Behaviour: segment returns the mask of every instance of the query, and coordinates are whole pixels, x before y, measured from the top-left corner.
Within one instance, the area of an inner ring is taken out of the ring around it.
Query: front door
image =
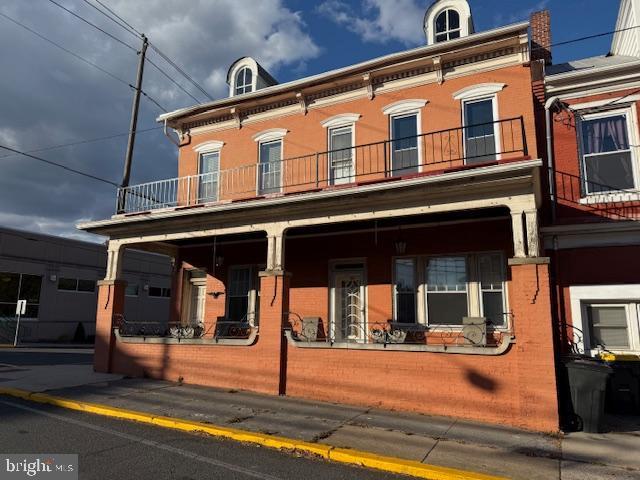
[[[334,270],[333,281],[333,299],[332,337],[336,342],[347,341],[363,341],[366,337],[365,312],[365,282],[364,267],[346,270],[341,270],[338,265]]]

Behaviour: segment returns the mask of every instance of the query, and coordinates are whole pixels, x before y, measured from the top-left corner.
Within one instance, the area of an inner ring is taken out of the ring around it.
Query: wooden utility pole
[[[142,34],[143,41],[141,51],[138,52],[139,58],[136,83],[134,90],[134,95],[132,107],[130,128],[129,133],[124,168],[123,178],[121,184],[121,189],[129,186],[133,152],[134,148],[140,100],[146,52],[148,45],[148,40],[146,36]],[[120,210],[124,210],[124,204],[126,195],[122,195],[121,201]]]

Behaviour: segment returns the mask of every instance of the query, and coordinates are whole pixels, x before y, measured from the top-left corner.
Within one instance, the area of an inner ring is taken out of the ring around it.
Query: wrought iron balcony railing
[[[346,187],[360,183],[438,172],[449,168],[472,167],[498,161],[528,156],[528,149],[523,117],[515,118],[427,133],[415,136],[388,140],[275,161],[259,162],[215,172],[145,183],[118,189],[117,213],[134,213],[166,208],[189,206],[228,201],[285,193],[294,193],[340,186]]]

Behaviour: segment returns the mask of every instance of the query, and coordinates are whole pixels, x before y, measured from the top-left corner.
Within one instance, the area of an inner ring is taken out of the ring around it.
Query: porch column
[[[268,232],[267,266],[266,270],[259,273],[260,281],[259,339],[258,344],[263,352],[262,356],[265,371],[264,382],[264,387],[269,394],[286,394],[286,350],[287,346],[283,332],[289,308],[289,285],[290,275],[284,271],[284,229],[276,229]]]
[[[104,280],[97,282],[98,288],[94,359],[94,371],[106,373],[111,370],[111,359],[115,341],[115,337],[113,333],[114,323],[114,316],[123,315],[126,283],[121,278],[124,247],[121,243],[110,241],[108,245],[106,273]]]
[[[531,209],[513,208],[511,210],[512,225],[514,248],[514,258],[538,257],[540,253],[538,218],[538,213],[535,208]]]
[[[552,432],[557,430],[559,422],[553,332],[553,326],[549,272],[549,258],[543,257],[530,257],[509,259],[510,276],[512,286],[509,291],[509,307],[515,340],[513,361],[517,368],[517,387],[520,392],[520,397],[528,401],[517,402],[521,416],[535,420],[538,424],[539,430]]]

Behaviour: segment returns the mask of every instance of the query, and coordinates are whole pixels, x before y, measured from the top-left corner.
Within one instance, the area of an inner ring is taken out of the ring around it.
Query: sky
[[[191,0],[100,0],[138,30],[144,32],[153,44],[186,71],[216,99],[228,95],[225,79],[227,68],[236,59],[246,55],[254,57],[281,83],[424,44],[422,17],[431,0]],[[47,0],[1,0],[0,12],[109,72],[111,77],[0,16],[0,144],[39,156],[117,183],[121,180],[133,92],[126,83],[134,83],[137,58],[135,52]],[[77,222],[111,217],[115,206],[115,187],[21,156],[10,155],[0,148],[0,225],[91,241],[104,240],[75,229]],[[554,43],[614,30],[619,0],[470,0],[477,32],[527,19],[531,12],[547,7],[551,12]],[[177,149],[154,123],[161,110],[145,97],[141,102],[138,129],[147,131],[138,133],[134,155],[131,184],[176,177],[177,173]],[[146,66],[143,90],[168,111],[192,105],[196,102],[150,65]],[[133,47],[140,41],[96,11],[96,0],[54,0]],[[611,36],[554,48],[554,63],[608,53]],[[152,49],[148,57],[201,102],[204,96],[161,59]],[[107,136],[114,138],[59,148],[49,148],[57,145],[81,142]]]

